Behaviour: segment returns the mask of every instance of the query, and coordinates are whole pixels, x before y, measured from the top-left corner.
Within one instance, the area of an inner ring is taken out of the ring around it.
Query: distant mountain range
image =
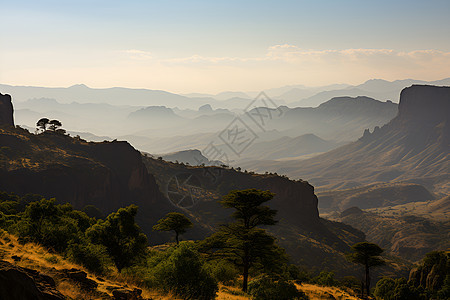
[[[216,108],[239,109],[245,108],[260,92],[247,92],[239,91],[210,94],[193,93],[182,95],[159,90],[123,88],[119,87],[107,88],[90,88],[83,84],[79,84],[64,88],[56,88],[25,86],[15,86],[0,84],[0,91],[14,95],[15,101],[22,102],[34,98],[52,98],[61,103],[77,102],[82,103],[106,103],[116,105],[145,106],[164,106],[172,108],[177,107],[183,109],[198,109],[201,105],[210,104]],[[279,88],[266,89],[265,91],[268,96],[277,101],[278,105],[287,105],[291,107],[315,107],[332,98],[346,96],[350,97],[365,96],[384,101],[388,100],[398,102],[401,89],[414,84],[445,85],[450,85],[450,77],[441,80],[427,81],[410,79],[391,81],[379,79],[371,79],[360,85],[336,84],[317,87],[308,87],[301,85],[292,85]]]

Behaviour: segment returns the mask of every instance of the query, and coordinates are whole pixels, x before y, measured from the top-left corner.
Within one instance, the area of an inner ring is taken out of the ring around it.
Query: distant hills
[[[345,96],[349,96],[353,97],[362,95],[384,101],[390,100],[398,104],[400,97],[400,92],[405,88],[414,84],[431,85],[446,86],[450,85],[450,78],[445,78],[445,79],[433,81],[427,81],[410,79],[390,81],[379,79],[371,79],[362,84],[353,86],[349,86],[342,88],[326,89],[308,97],[304,97],[303,94],[299,94],[296,101],[290,102],[290,106],[299,106],[304,107],[309,106],[313,107],[317,106],[331,98]]]
[[[210,104],[216,108],[241,109],[245,108],[252,99],[262,91],[247,92],[243,91],[224,92],[216,94],[209,94],[193,93],[182,95],[160,90],[124,88],[120,87],[106,88],[90,88],[83,84],[74,85],[66,88],[62,87],[54,88],[26,86],[15,86],[0,84],[0,91],[14,95],[15,101],[22,102],[34,98],[51,98],[56,99],[61,103],[69,103],[73,102],[84,103],[107,103],[115,105],[148,106],[159,106],[163,105],[172,108],[177,107],[183,109],[198,109],[201,105]],[[293,85],[277,88],[269,88],[264,91],[280,105],[287,105],[291,107],[315,107],[332,98],[346,96],[350,97],[365,96],[383,101],[390,100],[398,103],[401,90],[413,84],[444,85],[450,85],[450,77],[441,80],[427,81],[410,79],[390,81],[379,79],[372,79],[358,85],[337,84],[315,87],[308,87],[301,85]]]

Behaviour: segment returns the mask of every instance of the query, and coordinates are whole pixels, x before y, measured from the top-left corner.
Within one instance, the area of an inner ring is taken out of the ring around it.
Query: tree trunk
[[[361,280],[361,298],[364,299],[364,293],[365,287],[364,280]]]
[[[367,297],[369,297],[370,293],[370,278],[369,271],[369,267],[366,263],[365,269],[365,273],[366,281],[365,286],[366,284],[366,289]]]
[[[243,286],[242,290],[247,293],[248,283],[249,263],[249,251],[247,247],[246,246],[244,250],[243,269]]]
[[[176,232],[176,240],[177,246],[179,243],[179,234],[180,233]]]
[[[248,263],[244,262],[243,279],[243,286],[242,290],[245,292],[247,292],[248,284],[248,272],[249,270]]]

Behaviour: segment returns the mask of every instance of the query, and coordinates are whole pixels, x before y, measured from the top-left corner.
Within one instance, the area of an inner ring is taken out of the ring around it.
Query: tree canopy
[[[179,244],[179,235],[185,233],[187,229],[193,227],[192,223],[184,214],[175,212],[169,212],[164,218],[160,219],[157,223],[153,228],[154,230],[165,231],[174,231],[176,235],[176,243]]]

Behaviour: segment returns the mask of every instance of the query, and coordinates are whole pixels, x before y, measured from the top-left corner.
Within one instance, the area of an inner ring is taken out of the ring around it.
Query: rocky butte
[[[11,96],[7,94],[4,95],[0,93],[0,127],[5,126],[10,126],[14,127],[13,110],[13,108],[11,100]]]

